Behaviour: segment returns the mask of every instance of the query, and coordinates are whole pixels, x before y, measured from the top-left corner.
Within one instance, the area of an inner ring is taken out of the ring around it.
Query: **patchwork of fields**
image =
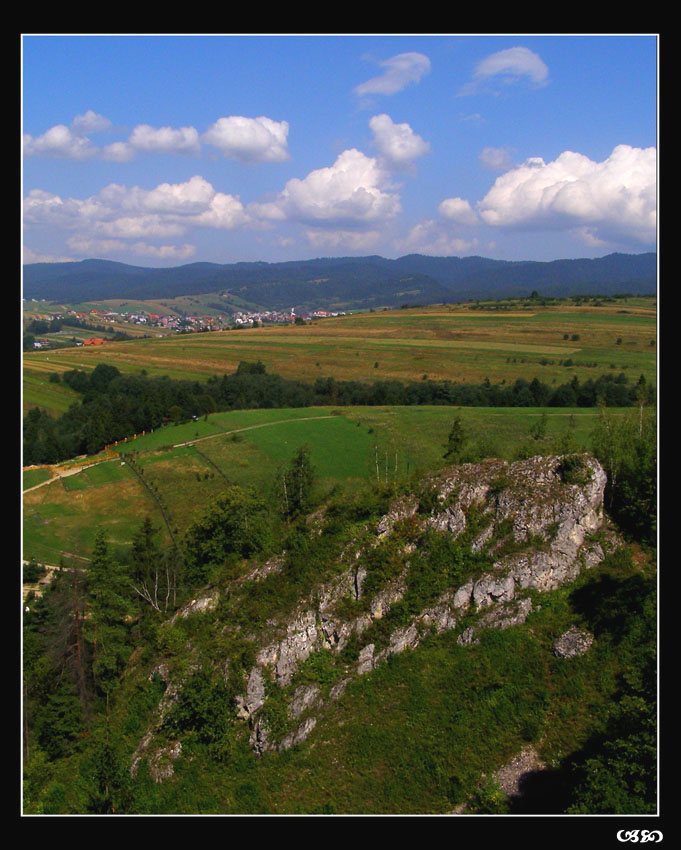
[[[310,381],[331,376],[338,380],[374,381],[379,379],[418,380],[424,378],[479,383],[488,378],[493,383],[537,376],[546,384],[562,384],[576,375],[581,382],[608,372],[626,372],[635,380],[642,373],[650,384],[656,382],[656,299],[634,297],[599,306],[572,305],[507,311],[466,307],[436,307],[358,314],[316,321],[305,326],[269,327],[122,341],[102,346],[27,353],[24,357],[24,408],[39,405],[58,415],[74,400],[62,384],[48,384],[48,374],[73,369],[91,370],[100,363],[114,364],[122,373],[139,373],[143,368],[148,375],[204,381],[236,370],[240,361],[262,361],[269,372]]]

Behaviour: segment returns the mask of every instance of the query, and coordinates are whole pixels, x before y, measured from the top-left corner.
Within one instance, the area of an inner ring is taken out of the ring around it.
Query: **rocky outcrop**
[[[189,616],[196,613],[206,613],[214,610],[219,602],[219,593],[214,591],[200,596],[185,605],[176,612],[171,619],[169,623],[173,624],[180,618],[185,619]]]
[[[579,476],[574,476],[574,462],[566,474],[563,457],[537,457],[512,464],[497,459],[478,464],[466,464],[449,470],[431,481],[435,496],[430,514],[422,515],[417,498],[401,498],[377,525],[375,541],[386,540],[400,521],[417,516],[422,529],[428,528],[457,537],[467,531],[473,512],[478,530],[470,542],[471,551],[499,553],[488,571],[460,586],[448,589],[435,603],[418,614],[410,623],[393,631],[381,649],[372,640],[359,648],[356,663],[328,699],[337,699],[353,677],[368,674],[391,655],[416,648],[429,631],[441,632],[457,628],[464,616],[478,615],[474,623],[463,628],[457,639],[462,646],[477,643],[479,630],[489,628],[505,629],[524,622],[533,610],[529,592],[547,592],[575,579],[581,570],[599,563],[605,555],[604,543],[590,541],[589,536],[604,526],[602,505],[606,476],[597,459],[584,454],[578,458]],[[367,601],[364,612],[352,620],[337,618],[334,608],[343,597],[362,599],[366,569],[358,566],[362,551],[355,552],[353,565],[331,583],[318,589],[315,597],[287,622],[285,634],[263,646],[248,679],[246,698],[238,697],[239,713],[251,724],[254,748],[259,752],[300,743],[314,727],[312,712],[325,705],[316,688],[294,691],[288,712],[293,719],[305,715],[305,722],[278,742],[272,741],[257,716],[260,701],[249,698],[257,668],[272,670],[276,684],[285,689],[294,679],[299,666],[310,654],[328,648],[338,655],[353,637],[358,639],[377,620],[383,618],[407,590],[406,571]]]
[[[148,759],[150,774],[155,782],[161,782],[174,774],[173,762],[180,756],[182,748],[179,740],[165,747],[154,747],[155,738],[170,710],[177,700],[181,689],[181,683],[170,681],[168,666],[164,663],[159,663],[151,672],[148,678],[151,680],[158,675],[166,686],[164,693],[159,704],[156,722],[148,729],[137,748],[133,756],[130,770],[131,776],[135,776],[142,758]]]
[[[594,636],[587,631],[573,627],[558,638],[554,644],[554,653],[557,657],[569,659],[585,654],[593,644]]]
[[[512,463],[496,459],[451,468],[429,481],[425,497],[402,497],[378,523],[370,540],[347,548],[339,563],[343,567],[332,580],[319,585],[282,623],[271,622],[260,641],[254,664],[244,679],[244,691],[235,699],[237,715],[248,725],[251,745],[255,753],[285,749],[305,741],[328,706],[339,699],[354,678],[367,675],[389,657],[417,647],[427,634],[458,630],[457,642],[464,646],[475,645],[483,628],[507,629],[525,621],[533,611],[532,594],[548,592],[576,578],[581,570],[601,562],[610,546],[617,545],[605,522],[602,506],[606,475],[595,457],[587,455],[539,457]],[[488,565],[459,586],[450,587],[407,622],[376,639],[372,626],[389,615],[408,590],[410,560],[420,533],[435,532],[466,540],[471,550]],[[370,595],[365,589],[377,583],[366,581],[372,562],[363,555],[389,540],[406,522],[411,531],[400,545],[401,569]],[[295,682],[298,671],[311,654],[324,651],[331,653],[337,674],[325,690],[319,683]],[[287,706],[287,728],[274,735],[268,726],[267,701],[272,688],[279,688]],[[213,609],[218,599],[215,593],[194,600],[176,617]],[[578,640],[572,635],[556,643],[556,654],[573,652],[588,642],[583,635]],[[270,571],[281,569],[282,559],[275,559],[250,574],[243,580],[262,581]],[[358,612],[352,618],[342,612],[354,609]],[[344,651],[352,646],[355,660]]]

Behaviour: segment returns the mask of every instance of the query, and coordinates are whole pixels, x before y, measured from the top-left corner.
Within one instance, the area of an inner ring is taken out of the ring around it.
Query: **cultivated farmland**
[[[576,376],[581,381],[610,372],[626,372],[634,381],[642,373],[648,383],[656,384],[656,299],[630,297],[604,302],[576,303],[569,299],[552,306],[512,304],[503,309],[499,302],[372,312],[319,320],[302,326],[276,326],[120,341],[101,346],[24,354],[24,408],[39,405],[55,413],[62,412],[73,398],[61,395],[61,384],[50,384],[51,394],[45,395],[47,375],[72,369],[92,370],[99,363],[110,363],[124,373],[145,373],[201,381],[235,371],[240,361],[262,361],[270,373],[307,380],[332,376],[338,380],[376,381],[380,379],[417,380],[424,378],[479,383],[488,378],[492,383],[536,377],[548,384],[562,384]]]

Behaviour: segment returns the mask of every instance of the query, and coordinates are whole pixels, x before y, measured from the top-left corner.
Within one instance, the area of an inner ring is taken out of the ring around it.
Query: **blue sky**
[[[144,266],[170,266],[193,262],[274,261],[371,254],[393,257],[414,253],[533,260],[602,256],[615,251],[638,253],[656,249],[657,113],[657,36],[487,36],[443,35],[32,36],[22,37],[23,230],[24,262],[78,260],[94,256]]]

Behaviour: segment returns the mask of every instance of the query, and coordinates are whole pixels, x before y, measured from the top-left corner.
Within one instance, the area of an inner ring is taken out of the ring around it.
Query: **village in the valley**
[[[86,312],[69,309],[62,312],[41,311],[41,318],[51,323],[59,322],[63,325],[57,333],[50,332],[36,337],[32,344],[33,350],[61,346],[71,343],[77,345],[100,345],[108,343],[107,331],[120,331],[122,325],[133,325],[136,330],[135,336],[139,336],[139,330],[148,330],[149,335],[164,336],[167,332],[186,333],[228,330],[267,325],[305,323],[318,319],[345,315],[345,311],[331,311],[323,310],[303,311],[292,308],[286,311],[265,310],[261,311],[241,311],[227,314],[209,315],[188,315],[166,314],[143,311],[119,311],[99,309],[92,309]],[[102,335],[85,338],[74,338],[71,322],[80,329],[94,328]]]

